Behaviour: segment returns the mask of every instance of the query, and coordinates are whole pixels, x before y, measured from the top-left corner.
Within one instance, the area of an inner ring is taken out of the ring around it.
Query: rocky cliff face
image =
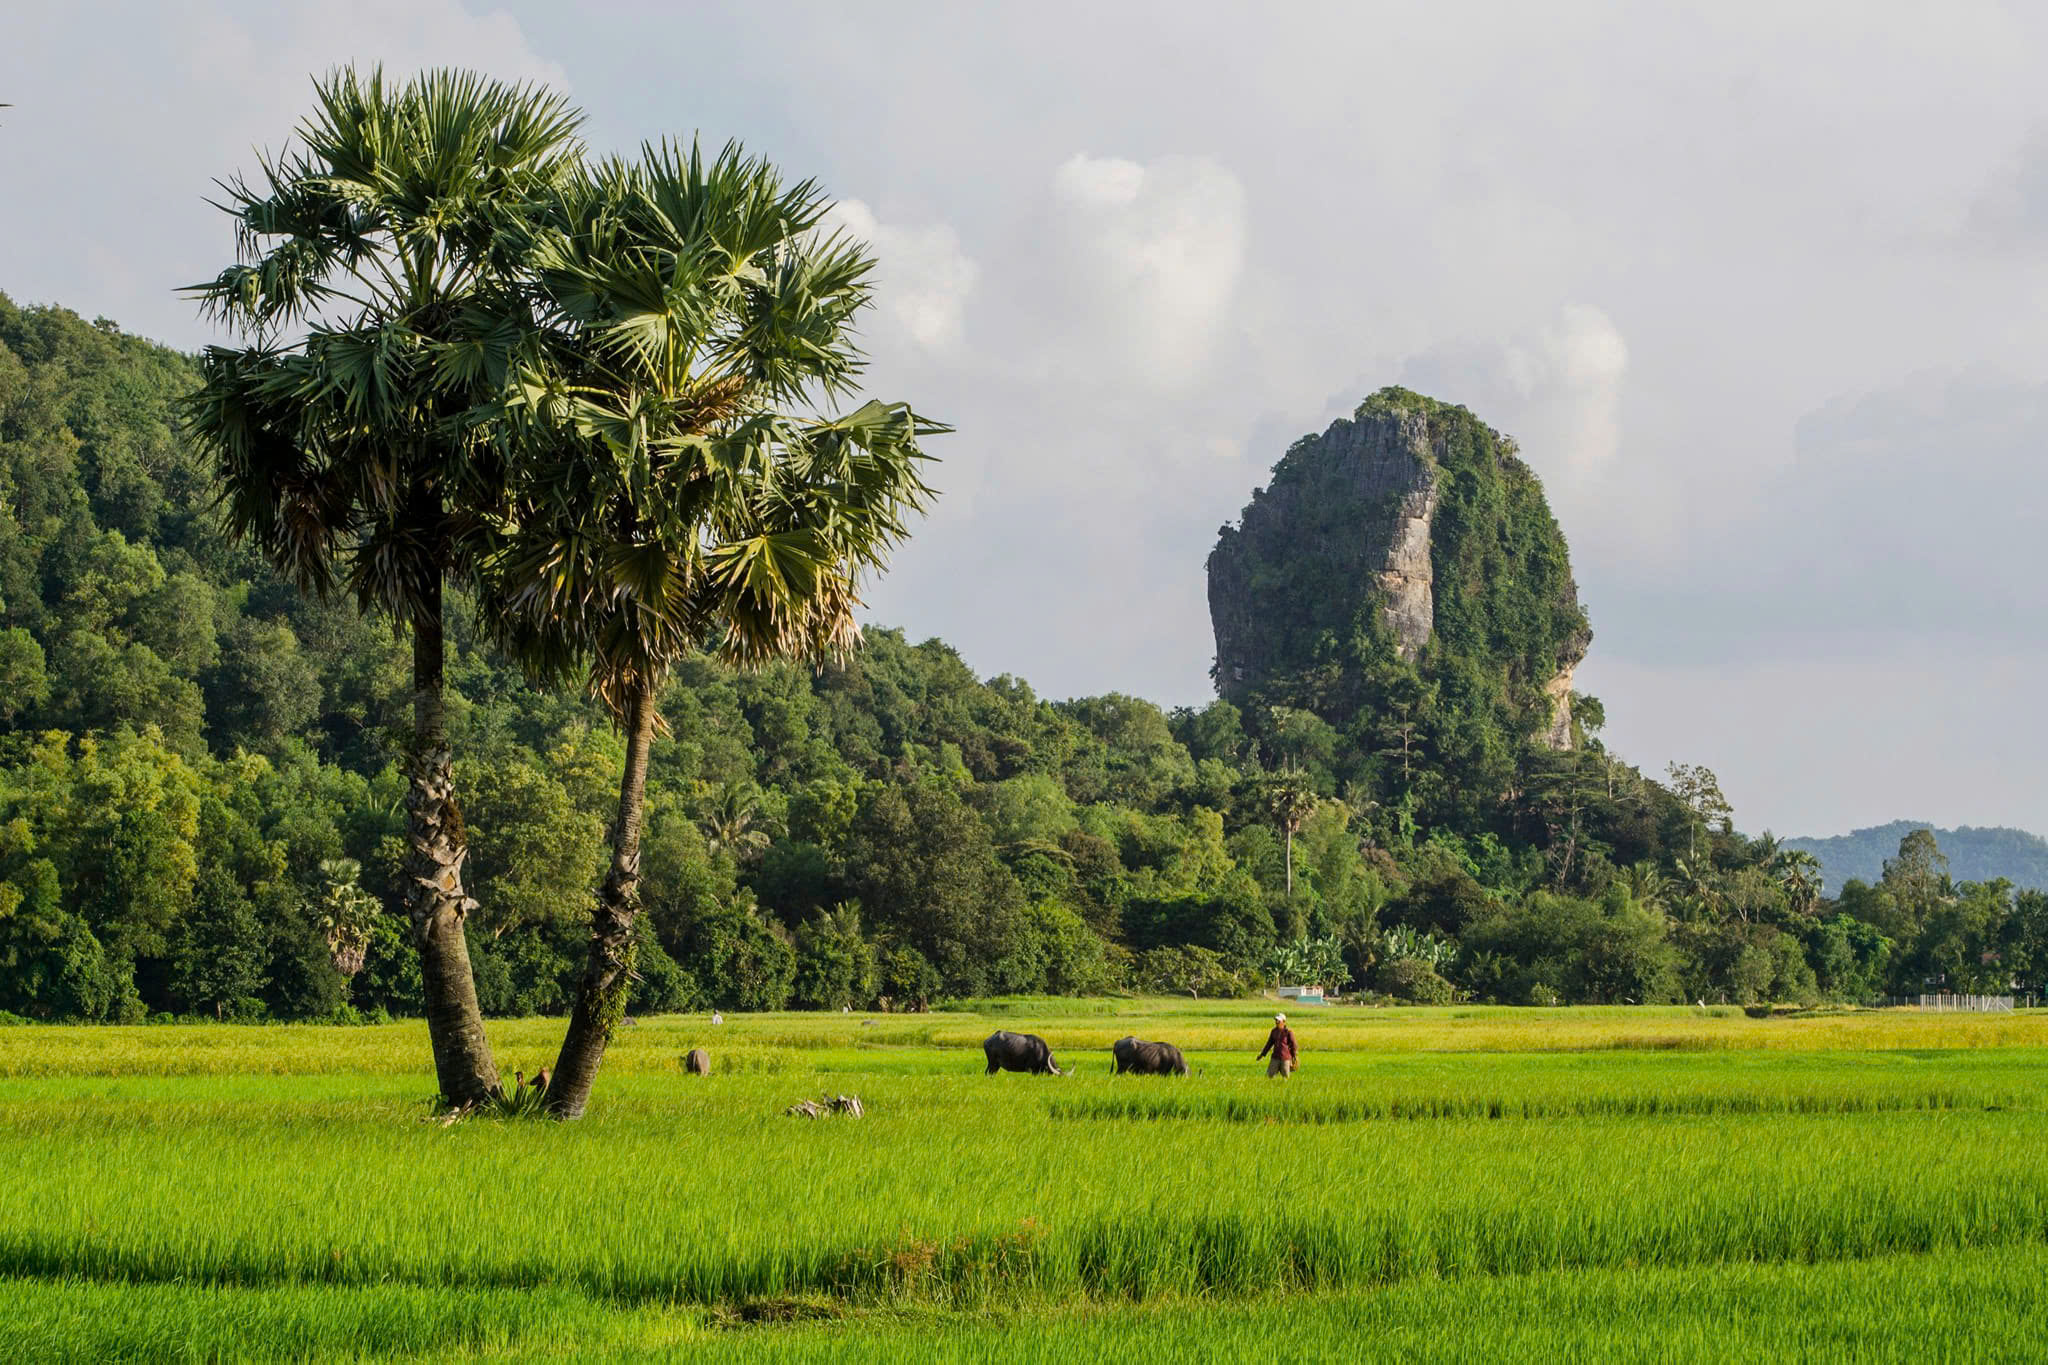
[[[1209,598],[1217,645],[1214,675],[1220,694],[1232,701],[1309,707],[1342,728],[1370,703],[1375,678],[1391,663],[1434,676],[1454,659],[1479,666],[1499,683],[1501,704],[1554,749],[1571,746],[1570,681],[1591,637],[1571,579],[1567,552],[1533,473],[1515,456],[1514,445],[1464,410],[1391,388],[1365,401],[1353,416],[1293,445],[1234,526],[1224,526],[1208,562]]]

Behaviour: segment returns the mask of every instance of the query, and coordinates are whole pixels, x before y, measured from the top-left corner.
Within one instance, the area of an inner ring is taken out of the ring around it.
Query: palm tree
[[[707,805],[700,823],[708,846],[714,852],[723,850],[732,853],[738,861],[745,862],[766,848],[770,841],[769,833],[759,825],[762,811],[758,790],[750,782],[734,781],[722,785]]]
[[[1810,851],[1798,849],[1778,849],[1773,857],[1771,866],[1794,909],[1803,914],[1811,914],[1818,908],[1824,883],[1824,870],[1820,859]]]
[[[308,593],[351,592],[363,609],[388,614],[412,631],[414,724],[409,746],[404,900],[422,957],[427,1019],[443,1103],[458,1108],[498,1093],[498,1074],[478,1009],[464,932],[466,839],[444,726],[443,577],[460,569],[468,518],[501,500],[502,467],[489,427],[478,423],[531,329],[521,327],[502,226],[579,162],[578,115],[555,94],[454,72],[433,72],[394,87],[346,69],[316,83],[317,110],[297,128],[297,146],[264,163],[258,179],[222,181],[223,208],[236,219],[239,261],[193,291],[209,315],[243,333],[246,348],[209,347],[202,357],[203,386],[188,402],[189,423],[215,455],[230,532],[253,541],[279,571]]]
[[[549,1094],[550,1111],[564,1119],[581,1115],[630,983],[639,892],[639,834],[657,691],[680,655],[703,646],[740,665],[841,654],[857,640],[858,578],[878,566],[930,491],[919,477],[920,439],[946,430],[903,405],[871,401],[840,417],[809,414],[848,395],[863,365],[849,325],[866,303],[873,262],[859,243],[819,233],[828,202],[811,181],[785,187],[773,167],[729,145],[714,158],[663,143],[560,187],[523,247],[542,287],[534,302],[550,340],[520,372],[510,413],[523,424],[514,498],[488,538],[485,603],[496,634],[543,680],[581,672],[628,736],[610,870],[594,906],[590,952]]]
[[[1683,896],[1700,916],[1717,923],[1722,919],[1726,902],[1712,868],[1683,858],[1675,858],[1674,865]]]
[[[1670,892],[1670,885],[1653,860],[1639,860],[1624,871],[1623,879],[1631,900],[1644,908],[1660,912],[1666,910]]]
[[[334,965],[343,976],[353,977],[362,970],[379,912],[378,900],[358,885],[361,867],[354,859],[320,860],[318,870],[326,884],[322,900],[320,925]]]
[[[1319,807],[1319,799],[1303,775],[1297,771],[1287,770],[1269,780],[1262,795],[1265,810],[1283,836],[1285,851],[1286,894],[1291,901],[1293,889],[1292,842],[1294,837]]]

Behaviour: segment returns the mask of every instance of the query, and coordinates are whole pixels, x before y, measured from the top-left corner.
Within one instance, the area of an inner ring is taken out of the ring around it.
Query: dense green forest
[[[2016,828],[1963,826],[1944,830],[1923,821],[1896,821],[1828,838],[1787,838],[1784,847],[1812,853],[1822,864],[1824,888],[1834,895],[1851,879],[1874,881],[1882,876],[1884,865],[1907,836],[1922,829],[1930,832],[1949,861],[1950,874],[1958,880],[1989,881],[2003,878],[2024,889],[2048,890],[2048,839]]]
[[[2036,988],[2048,963],[2048,896],[1951,878],[1931,837],[1911,833],[1880,875],[1825,899],[1814,859],[1739,833],[1709,771],[1683,767],[1653,781],[1603,748],[1598,703],[1580,700],[1575,747],[1562,752],[1502,728],[1533,705],[1530,691],[1388,669],[1374,676],[1375,713],[1341,731],[1307,707],[1221,701],[1171,712],[1123,694],[1049,701],[1015,677],[980,678],[946,645],[875,628],[844,665],[740,672],[695,656],[666,685],[649,783],[634,1010],[894,1007],[968,995],[1123,991],[1242,994],[1280,979],[1316,981],[1394,999],[1541,1002],[1862,998],[1891,990]],[[179,431],[178,402],[198,381],[188,358],[55,307],[20,308],[0,295],[0,1010],[26,1018],[345,1018],[418,1009],[421,966],[395,902],[404,814],[399,744],[410,693],[406,642],[344,601],[304,597],[222,530],[210,468]],[[492,1014],[559,1012],[572,999],[616,800],[621,741],[602,709],[576,693],[539,693],[486,645],[460,595],[448,604],[450,731],[468,836],[469,932],[481,1001]],[[1500,631],[1481,564],[1444,594],[1473,630]]]

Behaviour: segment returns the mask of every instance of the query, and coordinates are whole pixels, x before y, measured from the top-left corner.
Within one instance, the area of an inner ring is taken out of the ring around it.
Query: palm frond
[[[261,158],[253,176],[222,179],[217,204],[235,223],[236,261],[189,291],[207,316],[245,332],[251,346],[210,348],[202,359],[202,386],[184,405],[187,426],[213,454],[231,532],[248,539],[300,587],[323,592],[345,583],[367,605],[402,613],[421,601],[478,538],[473,523],[504,502],[505,444],[496,432],[526,403],[553,401],[551,390],[531,390],[541,323],[520,280],[522,237],[507,227],[531,217],[581,162],[580,117],[559,94],[458,71],[433,71],[401,83],[344,67],[315,82],[315,106],[282,153]],[[298,326],[305,332],[287,345],[276,338]]]

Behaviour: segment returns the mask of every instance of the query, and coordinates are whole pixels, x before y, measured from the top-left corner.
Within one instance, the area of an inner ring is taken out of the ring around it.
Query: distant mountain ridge
[[[1957,881],[1985,882],[2002,877],[2023,888],[2048,889],[2048,839],[2016,828],[1963,826],[1945,830],[1927,822],[1897,821],[1828,838],[1795,838],[1783,840],[1783,847],[1812,853],[1822,862],[1826,895],[1837,895],[1845,881],[1853,878],[1874,883],[1882,874],[1885,861],[1897,854],[1900,840],[1915,830],[1930,829],[1949,862],[1950,875]]]

